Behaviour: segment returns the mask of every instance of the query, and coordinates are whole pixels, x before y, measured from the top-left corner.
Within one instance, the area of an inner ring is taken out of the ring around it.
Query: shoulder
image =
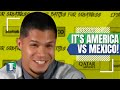
[[[57,78],[68,79],[85,79],[85,77],[83,73],[72,66],[73,65],[62,63],[57,61],[58,63],[58,67],[56,75]]]
[[[6,66],[5,66],[1,68],[0,71],[0,79],[9,79],[9,76],[6,70]]]
[[[6,73],[6,65],[4,66],[0,69],[0,73]]]
[[[8,72],[7,69],[6,65],[4,66],[0,69],[0,79],[14,79],[18,78],[22,76],[22,71],[20,66],[18,65],[20,64],[16,64],[16,67],[15,72],[13,71]]]

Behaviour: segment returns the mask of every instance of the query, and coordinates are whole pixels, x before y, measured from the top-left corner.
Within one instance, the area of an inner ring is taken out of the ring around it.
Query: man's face
[[[30,75],[35,76],[39,74],[44,73],[48,68],[48,67],[54,59],[55,55],[55,45],[56,41],[55,34],[52,30],[49,30],[41,31],[37,29],[34,29],[30,30],[30,31],[27,37],[18,39],[18,46],[21,50],[22,56],[22,66]]]

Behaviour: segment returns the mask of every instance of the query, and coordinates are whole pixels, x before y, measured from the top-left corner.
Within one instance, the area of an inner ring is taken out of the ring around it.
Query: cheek
[[[32,49],[28,47],[24,47],[23,52],[22,50],[23,53],[22,54],[24,58],[29,58],[30,60],[31,57],[31,55],[32,57],[35,52],[35,50],[32,50]]]
[[[55,55],[55,50],[53,49],[51,49],[49,50],[48,51],[49,54],[53,59]]]

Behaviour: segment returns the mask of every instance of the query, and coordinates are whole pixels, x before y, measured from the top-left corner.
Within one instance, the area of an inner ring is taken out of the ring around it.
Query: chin
[[[33,68],[32,67],[32,71],[36,73],[43,73],[49,68],[47,67],[43,67],[39,68],[35,68],[37,69]]]

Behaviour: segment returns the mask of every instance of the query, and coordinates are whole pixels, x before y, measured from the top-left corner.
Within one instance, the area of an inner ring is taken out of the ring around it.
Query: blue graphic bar
[[[70,44],[67,50],[68,50],[69,54],[72,55],[120,55],[120,44]]]

